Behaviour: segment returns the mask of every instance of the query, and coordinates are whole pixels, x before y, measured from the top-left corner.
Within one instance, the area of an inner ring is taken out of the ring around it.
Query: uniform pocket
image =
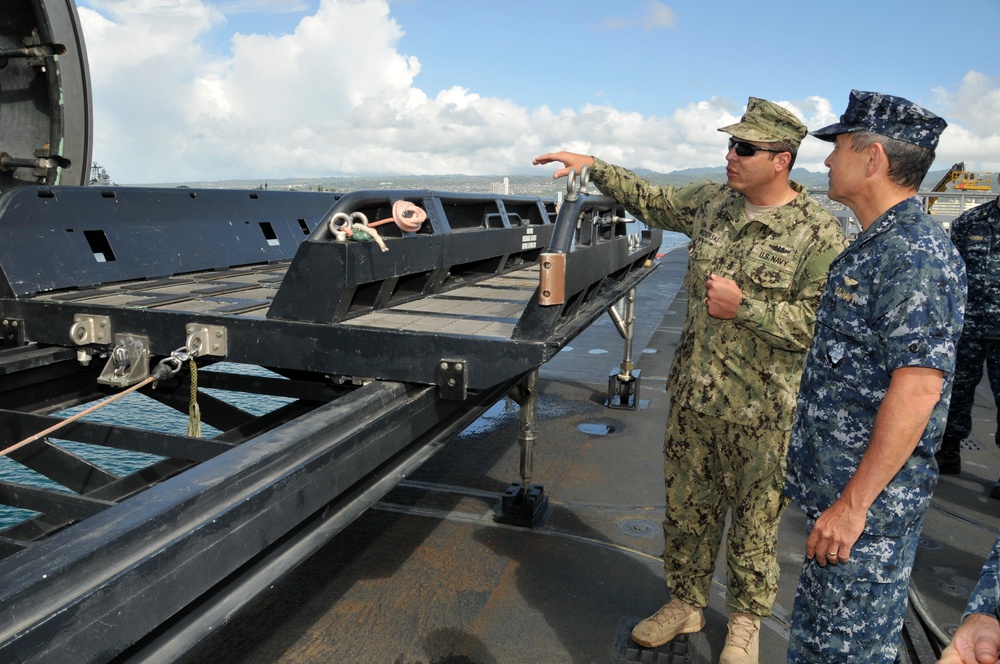
[[[746,260],[741,267],[741,271],[745,275],[747,284],[751,284],[758,289],[771,292],[778,290],[786,292],[791,290],[794,274],[782,263],[777,263],[758,256]]]

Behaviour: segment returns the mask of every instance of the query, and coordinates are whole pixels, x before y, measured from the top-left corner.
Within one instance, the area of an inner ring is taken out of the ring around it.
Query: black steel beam
[[[515,380],[480,395],[460,417],[448,418],[409,445],[304,522],[287,536],[215,587],[210,595],[187,607],[170,621],[145,638],[122,656],[131,664],[154,664],[177,660],[248,604],[257,596],[326,543],[443,447],[448,440],[472,423],[519,381]]]
[[[124,450],[194,461],[206,461],[232,448],[230,444],[210,439],[193,438],[119,425],[112,425],[81,420],[77,420],[67,424],[53,433],[50,437]],[[66,420],[65,418],[23,413],[0,409],[0,434],[12,443]]]
[[[102,368],[96,362],[91,366],[82,366],[77,362],[75,350],[62,347],[44,347],[32,345],[0,351],[0,402],[5,408],[41,412],[70,407],[95,398],[107,391],[95,381]]]
[[[536,263],[541,244],[527,252],[522,251],[527,231],[521,228],[498,228],[473,233],[407,237],[391,244],[389,252],[381,252],[374,243],[308,241],[301,245],[267,314],[269,319],[334,323],[353,318],[509,271],[508,261],[512,255],[519,259],[513,263],[519,268],[528,263]],[[553,226],[529,227],[532,237],[545,244],[552,235]],[[402,278],[415,276],[422,277],[416,286]]]
[[[8,454],[8,457],[79,494],[85,494],[117,480],[116,476],[108,473],[96,465],[44,439],[40,439]],[[0,440],[8,440],[8,435],[0,433]],[[0,414],[0,424],[8,419]]]
[[[396,383],[374,383],[250,441],[1,561],[0,566],[0,660],[103,661],[126,649],[289,532],[313,514],[414,443],[449,427],[469,414],[476,399],[493,401],[510,385],[496,386],[495,393],[476,395],[471,402],[455,403],[439,399],[434,388],[408,386]]]
[[[56,519],[79,520],[95,515],[113,505],[113,502],[94,499],[63,491],[38,488],[22,484],[0,481],[0,503],[23,509],[44,513]]]

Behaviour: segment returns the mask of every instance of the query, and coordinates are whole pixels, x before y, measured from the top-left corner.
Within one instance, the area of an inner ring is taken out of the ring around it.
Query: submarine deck
[[[659,267],[638,288],[635,356],[641,382],[637,410],[607,408],[607,375],[620,366],[622,341],[608,318],[599,319],[539,371],[539,419],[532,482],[543,484],[551,505],[543,524],[530,529],[493,522],[503,492],[519,471],[517,408],[502,401],[310,558],[180,660],[184,662],[364,662],[504,664],[510,662],[716,662],[726,629],[724,562],[718,562],[705,629],[674,648],[640,650],[627,639],[632,625],[668,599],[661,576],[662,438],[668,398],[663,388],[685,312],[686,295],[680,288],[686,264],[684,248],[666,252]],[[1000,524],[1000,504],[988,495],[1000,471],[1000,450],[990,443],[996,414],[986,382],[977,390],[973,436],[963,444],[963,474],[943,477],[928,515],[911,585],[910,643],[902,661],[933,662],[936,656],[925,633],[949,635],[956,625]],[[773,615],[762,622],[760,662],[785,662],[789,620],[806,537],[803,514],[792,505],[785,512],[779,534],[780,585]]]

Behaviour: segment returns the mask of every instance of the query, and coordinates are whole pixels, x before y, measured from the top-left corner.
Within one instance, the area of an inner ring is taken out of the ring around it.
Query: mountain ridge
[[[121,185],[116,186],[264,189],[310,191],[347,192],[361,190],[425,189],[436,191],[451,191],[467,193],[502,193],[506,178],[509,194],[554,197],[565,190],[565,179],[553,180],[550,173],[535,175],[486,175],[474,176],[455,174],[448,175],[366,176],[338,176],[240,179]],[[636,174],[656,185],[681,186],[702,180],[726,182],[725,167],[691,168],[664,173],[643,169],[633,169]],[[827,172],[815,172],[800,168],[793,168],[790,178],[808,188],[825,189],[828,185]],[[936,185],[948,171],[944,169],[927,173],[921,188],[928,189]]]

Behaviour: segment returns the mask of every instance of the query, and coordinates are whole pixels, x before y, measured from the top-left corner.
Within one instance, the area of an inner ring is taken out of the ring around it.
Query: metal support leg
[[[636,289],[632,288],[623,300],[624,304],[624,316],[617,310],[616,306],[612,306],[608,311],[624,341],[624,356],[618,372],[614,372],[609,376],[608,389],[608,400],[607,404],[609,408],[636,410],[639,401],[640,370],[636,370],[632,357],[632,348],[636,315]]]
[[[538,370],[534,369],[510,394],[511,398],[520,405],[518,442],[520,447],[520,482],[515,482],[510,485],[502,498],[500,511],[493,519],[498,522],[521,526],[532,527],[541,524],[548,501],[544,494],[544,487],[540,484],[533,484],[525,489],[532,477],[534,448],[538,428],[537,424],[538,418],[537,395]]]

